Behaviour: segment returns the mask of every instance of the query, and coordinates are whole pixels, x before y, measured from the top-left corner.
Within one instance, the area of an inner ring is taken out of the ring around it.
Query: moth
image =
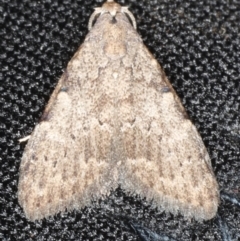
[[[146,198],[158,207],[175,214],[179,212],[186,217],[193,217],[197,220],[212,219],[216,214],[219,203],[219,191],[217,182],[213,172],[210,159],[202,140],[195,127],[189,119],[180,101],[159,64],[145,46],[141,38],[136,31],[136,23],[134,17],[127,7],[123,7],[112,0],[108,0],[100,8],[96,8],[89,21],[89,32],[83,43],[70,61],[65,72],[60,79],[52,95],[40,121],[36,126],[28,141],[21,161],[18,191],[18,198],[27,218],[33,221],[44,218],[66,210],[80,209],[91,204],[91,200],[98,199],[107,195],[120,185],[126,191]]]

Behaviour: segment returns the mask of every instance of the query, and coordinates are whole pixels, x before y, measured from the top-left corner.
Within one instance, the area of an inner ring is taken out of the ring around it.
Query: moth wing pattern
[[[213,172],[209,155],[197,130],[188,117],[173,89],[168,85],[170,84],[162,71],[153,75],[149,83],[144,82],[136,84],[129,93],[137,96],[129,106],[130,112],[135,113],[132,123],[123,122],[122,131],[122,137],[125,153],[126,160],[123,166],[123,172],[122,185],[123,189],[129,190],[133,193],[137,193],[141,196],[153,201],[156,206],[162,206],[164,209],[176,214],[179,210],[185,217],[194,217],[198,220],[209,219],[213,218],[216,214],[219,203],[219,196],[218,185]],[[138,48],[138,53],[147,52],[146,48],[144,46]],[[152,57],[146,54],[145,62],[150,62]],[[138,71],[144,75],[144,68],[139,66]]]
[[[160,66],[145,46],[144,44],[139,44],[135,50],[134,59],[132,68],[131,79],[134,84],[129,84],[129,88],[120,108],[121,132],[125,154],[125,161],[122,166],[120,173],[124,173],[122,176],[121,182],[123,189],[129,190],[133,193],[137,193],[141,196],[153,201],[156,206],[160,206],[169,211],[176,214],[180,211],[185,217],[193,217],[198,220],[205,220],[213,218],[216,214],[219,203],[219,195],[218,184],[215,178],[211,165],[211,161],[203,142],[196,128],[189,119],[179,99]],[[127,114],[123,115],[125,109]]]
[[[213,218],[216,214],[219,203],[219,195],[218,184],[215,178],[211,165],[211,161],[203,142],[196,128],[189,119],[179,99],[160,66],[145,46],[144,44],[139,44],[135,50],[134,59],[139,61],[133,61],[132,72],[130,78],[134,84],[130,84],[125,99],[130,101],[122,102],[119,119],[121,120],[121,132],[125,153],[125,161],[122,166],[120,173],[124,173],[122,176],[121,182],[123,189],[128,190],[133,193],[137,193],[141,196],[153,201],[155,205],[176,214],[180,211],[185,217],[193,217],[198,220],[205,220]],[[129,115],[122,115],[126,109]]]
[[[86,42],[80,48],[68,66],[66,71],[62,76],[58,83],[44,112],[41,121],[35,128],[27,144],[21,161],[18,191],[19,202],[23,208],[27,217],[31,220],[35,220],[50,216],[62,211],[76,209],[83,207],[89,204],[93,198],[102,196],[108,194],[111,188],[117,187],[117,180],[114,179],[114,172],[110,176],[112,153],[114,151],[113,144],[113,128],[114,124],[112,120],[113,111],[111,105],[111,99],[108,103],[108,97],[105,91],[106,85],[102,80],[96,79],[96,74],[99,69],[90,69],[86,75],[89,68],[90,61],[88,55],[91,47]],[[96,63],[97,67],[102,63]],[[101,100],[103,104],[101,108],[100,104]]]
[[[106,194],[120,184],[123,189],[132,193],[136,193],[153,201],[156,205],[174,213],[180,211],[184,216],[199,219],[210,219],[216,214],[219,198],[218,187],[206,149],[196,129],[188,118],[183,107],[158,63],[143,44],[142,40],[130,23],[126,15],[119,10],[114,17],[110,14],[100,14],[91,30],[86,37],[84,42],[69,63],[66,71],[61,78],[46,108],[41,122],[37,125],[32,134],[25,149],[20,168],[19,190],[18,195],[20,203],[29,219],[34,220],[49,216],[61,211],[79,209],[89,204],[92,198],[98,198]]]

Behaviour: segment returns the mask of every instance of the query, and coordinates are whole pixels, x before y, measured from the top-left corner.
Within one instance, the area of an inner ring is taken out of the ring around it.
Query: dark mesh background
[[[29,135],[38,122],[51,93],[68,62],[88,32],[87,27],[89,17],[95,7],[100,7],[103,1],[95,0],[0,0],[0,127],[0,158],[1,163],[0,174],[0,239],[9,240],[140,240],[139,236],[131,229],[126,220],[130,220],[148,228],[157,233],[162,233],[180,240],[222,240],[221,233],[216,219],[200,223],[193,220],[184,220],[181,215],[175,216],[153,208],[146,201],[118,190],[114,191],[111,196],[82,210],[57,215],[51,218],[34,223],[27,221],[17,199],[17,187],[20,162],[25,144],[19,144],[17,139]],[[161,64],[181,99],[189,115],[198,129],[210,154],[215,172],[221,189],[240,198],[240,123],[239,119],[240,101],[240,8],[239,1],[223,0],[154,0],[150,1],[120,0],[121,5],[128,5],[136,18],[138,30],[145,43]],[[226,223],[233,240],[240,240],[240,209],[226,201],[222,201],[218,213]]]

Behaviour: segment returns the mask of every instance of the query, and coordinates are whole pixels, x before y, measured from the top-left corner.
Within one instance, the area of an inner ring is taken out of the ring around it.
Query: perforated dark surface
[[[0,153],[1,166],[0,171],[0,239],[7,240],[140,240],[139,236],[130,228],[127,220],[142,225],[159,234],[163,233],[179,240],[223,240],[217,219],[201,223],[191,220],[185,220],[180,216],[175,216],[152,208],[149,202],[122,192],[119,188],[111,196],[82,210],[69,213],[60,214],[48,219],[33,223],[27,221],[17,199],[17,187],[20,161],[24,148],[24,144],[19,144],[17,139],[29,135],[40,118],[52,91],[68,62],[86,36],[88,20],[93,8],[101,6],[103,1],[51,0],[0,0]],[[117,1],[123,5],[128,5],[136,18],[138,29],[145,43],[161,64],[202,137],[211,157],[213,165],[221,190],[233,194],[240,199],[240,61],[240,4],[238,0],[232,1],[214,0],[210,1],[170,0],[130,1]],[[240,240],[240,208],[223,200],[218,213],[228,227],[232,240]]]

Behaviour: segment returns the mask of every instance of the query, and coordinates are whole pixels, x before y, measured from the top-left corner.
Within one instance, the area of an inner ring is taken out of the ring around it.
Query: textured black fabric
[[[89,17],[95,7],[100,7],[103,1],[93,0],[0,0],[0,154],[1,167],[0,172],[0,240],[141,240],[130,226],[128,220],[159,234],[164,234],[179,240],[222,240],[224,227],[219,227],[219,222],[215,219],[201,223],[191,220],[184,220],[181,215],[175,216],[153,208],[149,202],[128,194],[119,189],[114,191],[106,199],[97,201],[82,210],[57,215],[51,218],[34,223],[27,221],[17,199],[17,187],[20,162],[25,144],[19,144],[17,139],[29,135],[39,120],[52,91],[68,62],[88,32],[87,27]],[[147,46],[161,64],[183,103],[190,117],[198,129],[210,154],[215,172],[221,189],[240,198],[240,123],[239,119],[240,99],[240,5],[238,0],[154,0],[150,1],[120,0],[120,4],[129,6],[137,21],[138,30]],[[240,240],[240,209],[227,201],[222,201],[218,214],[225,223],[233,240]]]

